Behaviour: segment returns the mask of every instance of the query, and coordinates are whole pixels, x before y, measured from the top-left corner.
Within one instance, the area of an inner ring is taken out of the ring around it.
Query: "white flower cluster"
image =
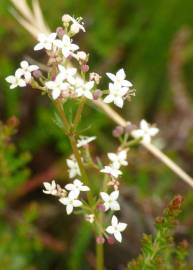
[[[49,182],[45,182],[43,183],[45,190],[43,190],[44,193],[60,197],[59,200],[60,202],[66,206],[66,211],[69,216],[73,211],[74,208],[82,206],[82,203],[78,198],[80,194],[80,192],[85,192],[90,190],[89,187],[88,187],[82,183],[79,179],[75,179],[72,183],[65,185],[65,188],[63,189],[58,185],[56,184],[54,180],[50,183]],[[67,196],[66,197],[67,192],[69,192]]]
[[[110,210],[114,211],[118,211],[120,210],[120,206],[117,200],[118,200],[119,195],[118,186],[119,188],[119,183],[117,179],[122,173],[120,169],[122,165],[123,166],[127,166],[128,165],[127,158],[127,150],[122,150],[117,153],[108,153],[108,157],[111,162],[110,165],[106,166],[101,170],[100,171],[110,176],[112,180],[107,184],[113,186],[115,190],[109,194],[105,192],[101,192],[100,195],[103,201],[104,209],[106,211]],[[106,232],[110,234],[113,234],[116,240],[120,242],[122,241],[122,237],[121,232],[124,231],[127,226],[127,224],[123,223],[119,223],[117,217],[113,215],[112,220],[112,225],[106,228]]]
[[[106,73],[112,82],[109,85],[108,90],[104,91],[96,88],[100,81],[101,76],[99,74],[92,72],[87,76],[86,75],[89,69],[88,63],[88,53],[79,50],[79,46],[73,42],[72,37],[81,31],[86,32],[81,18],[74,18],[69,15],[65,15],[62,17],[63,27],[50,34],[39,33],[38,42],[33,49],[36,51],[45,50],[49,58],[48,62],[50,67],[48,74],[47,79],[43,76],[33,84],[31,81],[32,77],[31,73],[40,68],[35,65],[30,65],[25,61],[21,62],[21,67],[15,73],[15,75],[9,76],[6,79],[12,89],[18,87],[24,87],[28,84],[35,88],[39,85],[39,89],[45,92],[55,100],[59,98],[65,99],[70,98],[76,98],[85,97],[90,100],[96,99],[96,95],[94,95],[94,91],[101,91],[99,97],[101,97],[105,94],[107,94],[103,101],[106,103],[113,103],[120,108],[123,108],[124,100],[133,94],[133,90],[129,89],[132,87],[132,83],[126,80],[126,75],[124,70],[120,69],[115,75],[111,73]],[[79,69],[71,67],[71,63],[73,60],[78,61]]]
[[[10,89],[13,89],[19,86],[20,87],[25,87],[31,81],[32,77],[32,72],[39,69],[40,68],[36,65],[28,65],[30,64],[26,61],[22,61],[20,64],[20,68],[17,69],[15,73],[15,75],[11,75],[7,77],[6,76],[6,80],[9,84],[10,82]]]

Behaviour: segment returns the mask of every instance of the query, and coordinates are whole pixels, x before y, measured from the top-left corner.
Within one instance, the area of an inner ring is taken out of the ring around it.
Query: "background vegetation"
[[[67,140],[54,124],[53,117],[53,109],[46,99],[27,89],[9,90],[4,78],[15,70],[22,58],[31,58],[44,61],[44,53],[35,54],[33,50],[34,40],[12,17],[13,8],[9,0],[1,0],[0,9],[0,137],[0,269],[13,270],[28,270],[93,269],[94,261],[94,242],[88,225],[73,217],[67,219],[62,205],[42,194],[42,181],[54,178],[62,183],[68,180],[64,159],[71,153]],[[46,21],[53,30],[59,25],[61,16],[66,13],[84,17],[87,33],[77,36],[82,49],[90,53],[90,69],[103,74],[108,71],[115,71],[120,67],[124,67],[128,77],[134,84],[137,92],[131,103],[125,106],[123,112],[125,118],[137,123],[139,119],[144,118],[151,122],[156,122],[161,129],[160,138],[154,142],[189,173],[193,176],[193,111],[192,107],[193,91],[193,40],[192,36],[193,22],[193,2],[189,0],[164,0],[160,1],[146,0],[141,1],[125,0],[100,0],[96,1],[54,0],[45,1],[41,0],[41,4]],[[161,211],[174,194],[180,193],[185,197],[181,220],[181,225],[176,228],[175,239],[177,243],[186,238],[191,245],[193,238],[193,216],[192,212],[193,200],[193,191],[141,147],[129,153],[129,169],[125,171],[121,198],[123,207],[122,216],[129,225],[122,245],[106,246],[106,265],[108,270],[124,269],[128,262],[140,253],[142,232],[155,234],[154,219]],[[101,113],[89,107],[85,113],[81,129],[87,129],[86,133],[91,135],[96,134],[98,138],[97,144],[92,150],[94,154],[102,154],[115,148],[116,141],[112,137],[113,123]],[[190,255],[188,261],[193,263]]]

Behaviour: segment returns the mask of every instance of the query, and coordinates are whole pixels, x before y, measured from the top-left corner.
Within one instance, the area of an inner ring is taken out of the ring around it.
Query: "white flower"
[[[75,197],[73,193],[71,193],[67,196],[69,197],[60,198],[59,200],[62,204],[66,205],[66,211],[69,216],[73,211],[74,207],[78,207],[82,206],[82,202]]]
[[[64,79],[66,80],[71,84],[75,84],[76,81],[74,77],[77,72],[77,69],[75,68],[65,68],[64,66],[60,65],[58,65],[59,70],[61,74],[62,74]]]
[[[68,35],[64,35],[62,39],[63,40],[56,40],[54,41],[54,45],[61,49],[62,49],[63,56],[66,58],[73,52],[79,49],[79,46],[75,44],[71,43],[71,40],[69,36]]]
[[[117,200],[119,196],[119,191],[114,191],[110,194],[108,194],[104,192],[100,192],[101,198],[103,199],[105,208],[105,211],[108,211],[110,208],[112,211],[116,211],[120,210],[120,206],[118,202],[117,201]]]
[[[82,18],[78,18],[76,19],[67,14],[65,14],[64,16],[63,14],[62,21],[66,24],[67,22],[67,24],[71,22],[72,22],[71,28],[70,31],[75,34],[79,32],[81,29],[84,33],[85,31],[85,29],[83,25]]]
[[[18,69],[15,73],[15,75],[13,75],[6,77],[7,78],[5,80],[12,85],[10,85],[10,89],[13,89],[17,87],[17,86],[21,87],[25,87],[26,85],[26,81],[22,78],[21,77],[22,75],[20,70]]]
[[[90,190],[90,188],[82,183],[80,180],[76,179],[73,181],[73,185],[72,183],[68,184],[65,186],[66,190],[70,191],[69,194],[70,196],[70,194],[74,194],[74,198],[75,197],[77,198],[82,190],[83,191],[85,192]]]
[[[111,160],[114,167],[119,168],[122,166],[126,166],[128,165],[127,158],[127,150],[123,150],[117,153],[118,154],[113,153],[109,153],[107,154],[109,159]]]
[[[69,169],[69,177],[72,178],[73,178],[77,175],[81,176],[79,175],[81,175],[80,172],[80,170],[77,162],[74,158],[72,159],[67,159],[66,162]]]
[[[69,84],[66,82],[64,82],[65,78],[65,75],[63,73],[59,73],[56,77],[54,81],[49,81],[45,83],[46,87],[50,90],[52,90],[52,96],[54,100],[58,98],[60,96],[61,92],[67,90],[69,88]]]
[[[126,229],[127,225],[126,223],[120,223],[115,215],[113,215],[111,223],[111,226],[108,226],[106,229],[107,233],[114,235],[115,239],[119,242],[122,242],[122,237],[121,232],[122,232]]]
[[[82,84],[83,85],[79,86],[80,87],[76,89],[76,94],[77,92],[78,97],[83,96],[84,96],[89,99],[93,99],[93,96],[91,91],[94,86],[94,81],[91,81],[87,82],[82,82]]]
[[[86,61],[88,59],[88,55],[83,51],[78,51],[80,52],[77,52],[76,56],[77,60],[82,61]]]
[[[154,127],[149,124],[144,120],[141,120],[140,123],[140,129],[133,130],[131,133],[134,138],[138,139],[138,138],[140,139],[141,137],[142,141],[142,142],[146,143],[150,143],[151,141],[151,137],[155,136],[159,131],[159,129],[155,127]]]
[[[122,172],[118,169],[112,165],[110,166],[106,166],[101,170],[99,171],[103,173],[109,174],[113,177],[118,178],[120,174],[121,176]]]
[[[127,93],[129,89],[127,88],[129,87],[122,87],[121,85],[115,84],[110,83],[109,86],[109,94],[105,97],[104,102],[106,103],[110,103],[112,102],[117,106],[121,108],[123,107],[124,101],[124,97]]]
[[[117,75],[115,75],[111,73],[106,73],[107,76],[112,80],[114,84],[117,84],[122,87],[132,87],[132,83],[130,81],[126,80],[125,81],[126,75],[124,71],[124,69],[120,69],[116,74]]]
[[[26,61],[22,61],[20,64],[21,68],[18,69],[20,73],[21,76],[24,76],[25,80],[27,83],[31,80],[32,76],[31,73],[34,71],[39,69],[40,68],[36,65],[28,65],[30,64]]]
[[[96,139],[96,136],[89,137],[85,136],[80,136],[77,143],[77,147],[79,148],[83,146],[88,145],[88,144]]]
[[[85,220],[89,222],[89,223],[93,223],[95,219],[95,218],[94,214],[88,214],[86,215],[85,216]]]
[[[48,35],[42,33],[38,35],[38,39],[39,43],[34,47],[35,52],[36,51],[44,49],[48,50],[52,50],[53,46],[53,43],[56,38],[57,34],[56,33],[52,33]]]
[[[55,181],[54,179],[51,183],[47,182],[44,182],[43,184],[45,188],[45,190],[43,190],[43,193],[47,194],[56,195],[57,193],[57,186],[55,182]]]

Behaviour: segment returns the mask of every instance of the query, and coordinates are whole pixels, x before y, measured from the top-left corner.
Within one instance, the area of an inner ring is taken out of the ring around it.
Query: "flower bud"
[[[88,60],[88,56],[84,51],[81,51],[77,52],[77,57],[79,61],[87,62]]]
[[[115,242],[115,238],[113,236],[109,236],[107,239],[107,241],[109,245],[113,245]]]
[[[130,133],[135,129],[136,129],[136,126],[132,124],[129,122],[128,122],[125,128],[125,133],[129,134]]]
[[[85,73],[89,71],[89,66],[85,64],[84,63],[81,67],[81,71]]]
[[[102,204],[98,204],[97,207],[98,210],[102,212],[105,212],[105,206]]]
[[[104,237],[100,236],[97,236],[96,239],[97,244],[104,244],[105,240]]]
[[[39,69],[34,71],[33,70],[32,74],[34,78],[39,79],[42,75],[41,69],[40,71]]]
[[[124,128],[121,126],[117,126],[113,131],[112,133],[114,137],[118,138],[119,137],[124,133]]]
[[[71,16],[67,14],[64,14],[62,18],[63,23],[68,24],[66,23],[70,23],[71,19]]]
[[[93,99],[95,100],[99,99],[102,95],[102,91],[98,89],[94,91],[93,94]]]
[[[56,30],[56,32],[59,38],[62,38],[64,36],[65,32],[63,28],[62,27],[58,27]]]

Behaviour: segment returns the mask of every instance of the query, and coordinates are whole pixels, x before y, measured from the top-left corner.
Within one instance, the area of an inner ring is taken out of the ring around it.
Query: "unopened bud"
[[[84,72],[85,73],[89,71],[89,66],[87,64],[83,64],[81,67],[82,72]]]
[[[64,36],[65,32],[63,28],[62,27],[58,27],[56,30],[56,32],[59,38],[62,38]]]
[[[32,74],[34,78],[39,79],[42,75],[42,73],[40,69],[33,71]]]
[[[97,244],[104,244],[105,240],[104,237],[100,236],[96,237],[96,240]]]
[[[97,207],[98,210],[102,212],[105,212],[105,206],[102,204],[98,204]]]
[[[125,133],[127,134],[131,133],[135,128],[136,130],[136,126],[132,124],[129,122],[128,122],[125,128]]]
[[[113,236],[109,236],[107,239],[107,241],[109,245],[113,245],[115,242],[115,238]]]
[[[124,132],[124,128],[121,126],[117,126],[113,131],[112,133],[115,138],[116,136],[116,138],[121,136]]]
[[[70,23],[71,19],[71,16],[67,14],[64,14],[62,18],[63,23],[66,23],[64,24],[69,23]]]
[[[77,57],[79,61],[81,61],[86,62],[88,60],[88,56],[84,51],[80,51],[78,52],[77,53]]]
[[[102,95],[102,91],[98,89],[94,91],[93,94],[93,99],[95,100],[99,99]]]

